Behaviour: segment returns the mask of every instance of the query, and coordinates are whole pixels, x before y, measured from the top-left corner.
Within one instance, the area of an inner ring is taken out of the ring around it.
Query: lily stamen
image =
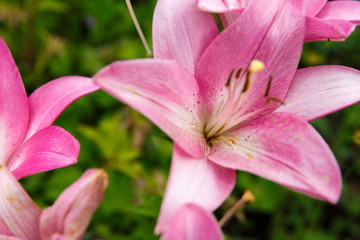
[[[237,120],[237,116],[239,116],[239,110],[247,97],[256,79],[259,72],[263,70],[265,66],[261,61],[257,60],[253,60],[250,65],[246,71],[245,75],[241,76],[243,69],[239,67],[234,76],[235,68],[230,72],[229,77],[226,83],[228,94],[218,109],[213,116],[212,120],[207,123],[204,129],[204,135],[206,139],[210,138],[216,135],[217,136],[221,134],[239,123]]]
[[[244,207],[246,203],[255,201],[255,197],[251,191],[250,190],[246,190],[239,201],[238,201],[227,211],[223,217],[223,218],[220,219],[219,224],[221,226],[232,217],[237,210]]]

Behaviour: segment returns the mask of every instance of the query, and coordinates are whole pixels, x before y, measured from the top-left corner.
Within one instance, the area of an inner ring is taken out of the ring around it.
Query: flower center
[[[253,60],[248,68],[244,72],[242,68],[232,70],[225,85],[225,91],[217,109],[209,118],[204,127],[204,136],[207,142],[211,142],[211,140],[221,135],[225,132],[244,123],[248,122],[247,120],[263,111],[268,106],[261,107],[251,112],[247,113],[248,107],[253,104],[261,98],[265,97],[267,105],[272,101],[283,103],[281,100],[273,97],[269,97],[270,90],[272,81],[272,77],[269,78],[266,89],[257,96],[250,99],[244,107],[243,102],[248,98],[249,94],[258,75],[265,67],[261,61],[257,60]]]

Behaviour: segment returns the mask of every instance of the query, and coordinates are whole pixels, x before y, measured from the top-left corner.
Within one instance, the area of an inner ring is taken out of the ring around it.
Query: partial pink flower
[[[9,50],[4,42],[0,37],[0,164],[7,166],[17,179],[36,173],[70,165],[76,163],[79,150],[79,143],[72,135],[63,129],[52,124],[61,112],[71,103],[78,98],[82,96],[97,90],[98,88],[90,78],[72,76],[60,78],[52,81],[40,87],[28,97],[27,96],[20,75]]]
[[[210,14],[198,10],[194,0],[175,1],[159,0],[155,10],[153,27],[154,59],[143,59],[116,62],[106,67],[94,76],[94,80],[107,92],[145,115],[174,140],[172,166],[155,233],[164,232],[171,218],[182,205],[192,202],[211,212],[219,206],[231,192],[235,184],[235,169],[250,172],[307,195],[334,203],[338,200],[341,190],[341,174],[337,163],[330,149],[321,137],[307,121],[314,119],[360,101],[359,90],[360,74],[357,70],[335,66],[319,67],[297,71],[304,38],[305,18],[301,11],[300,2],[291,0],[282,1],[276,0],[267,1],[255,0],[245,8],[236,21],[219,34],[215,31],[216,25]],[[334,84],[322,85],[327,79],[335,79]]]
[[[303,0],[306,14],[305,42],[314,41],[322,41],[326,40],[337,41],[343,41],[354,31],[356,26],[360,23],[360,1],[340,1],[313,0]],[[219,13],[224,26],[226,27],[235,21],[244,9],[249,5],[254,4],[255,0],[198,0],[198,5],[199,9],[210,12]]]
[[[52,240],[56,239],[63,240],[79,240],[84,233],[90,221],[93,214],[102,200],[108,183],[108,178],[106,173],[100,169],[92,169],[88,170],[74,183],[64,191],[56,201],[53,206],[42,210],[36,205],[9,170],[4,166],[0,164],[0,239],[42,240]]]
[[[201,207],[197,205],[193,204],[187,204],[180,207],[171,219],[168,226],[164,232],[161,240],[223,240],[224,238],[222,235],[220,228],[214,216],[206,211]]]
[[[360,24],[360,1],[341,1],[311,0],[304,0],[305,8],[307,17],[306,20],[306,28],[305,41],[321,41],[325,40],[338,41],[344,41],[355,29],[358,24]]]
[[[85,172],[82,177],[64,191],[55,202],[52,207],[44,209],[40,217],[40,230],[42,239],[50,239],[55,233],[59,233],[68,238],[76,240],[80,238],[84,234],[93,214],[103,199],[104,192],[108,184],[108,178],[106,172],[100,169],[90,169]]]

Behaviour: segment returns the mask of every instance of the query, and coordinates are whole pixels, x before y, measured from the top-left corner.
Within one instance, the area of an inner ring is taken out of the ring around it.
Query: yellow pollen
[[[322,178],[323,182],[328,183],[329,181],[329,177],[324,177]]]
[[[254,156],[253,156],[249,153],[247,153],[248,159],[250,160],[254,160]]]
[[[11,205],[14,201],[14,197],[11,195],[7,195],[6,198],[6,199]]]
[[[258,72],[262,71],[265,67],[264,63],[258,60],[253,60],[250,65],[250,69],[251,71],[256,73],[257,72]]]

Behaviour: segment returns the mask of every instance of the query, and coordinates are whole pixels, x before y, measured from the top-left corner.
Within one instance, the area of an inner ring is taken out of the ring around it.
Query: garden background
[[[87,168],[96,167],[104,168],[109,173],[110,183],[103,202],[95,214],[86,234],[83,239],[158,239],[153,232],[165,187],[171,160],[172,142],[165,134],[137,112],[119,102],[100,90],[76,101],[59,117],[55,124],[63,127],[70,132],[80,141],[81,149],[78,164],[69,167],[35,175],[25,178],[21,182],[37,204],[43,208],[52,204],[59,194],[82,174]],[[146,53],[141,43],[129,14],[124,0],[0,0],[0,35],[8,45],[19,68],[28,94],[46,82],[56,78],[68,75],[92,76],[100,69],[113,61],[146,57]],[[299,239],[334,240],[351,240],[360,239],[360,103],[312,123],[331,147],[340,165],[343,176],[343,189],[340,201],[335,205],[312,199],[294,192],[276,184],[244,172],[238,172],[237,184],[230,198],[215,213],[218,219],[238,200],[246,189],[250,189],[256,197],[256,201],[247,205],[234,216],[223,228],[226,239],[257,239],[295,240]],[[360,27],[344,42],[305,43],[300,67],[329,64],[337,64],[360,69]],[[152,16],[156,0],[132,0],[133,7],[147,39],[151,45]]]

